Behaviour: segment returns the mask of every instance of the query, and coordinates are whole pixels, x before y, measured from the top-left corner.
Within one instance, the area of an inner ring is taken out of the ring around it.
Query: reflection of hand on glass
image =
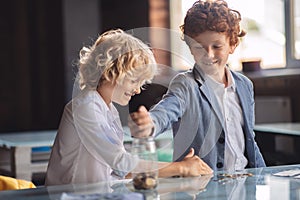
[[[181,178],[165,179],[161,179],[160,182],[158,189],[157,189],[159,193],[160,194],[172,192],[190,192],[197,193],[205,189],[206,187],[213,175],[204,175],[202,176],[186,178]]]

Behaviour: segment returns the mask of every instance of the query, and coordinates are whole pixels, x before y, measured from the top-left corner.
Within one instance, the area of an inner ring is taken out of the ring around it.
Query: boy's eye
[[[212,46],[215,48],[221,48],[225,45],[222,43],[216,43]]]
[[[215,45],[214,48],[219,49],[217,48],[222,48],[222,45]]]

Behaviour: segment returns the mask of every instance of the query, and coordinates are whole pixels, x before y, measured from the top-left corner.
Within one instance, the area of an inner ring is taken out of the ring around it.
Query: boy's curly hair
[[[180,28],[183,34],[183,39],[189,46],[190,39],[195,37],[201,33],[208,31],[213,31],[221,33],[225,33],[230,39],[230,46],[238,45],[240,41],[239,38],[245,36],[246,33],[243,29],[242,31],[240,26],[241,16],[239,12],[235,10],[229,8],[227,3],[223,0],[200,0],[195,2],[191,8],[187,12],[184,20],[184,24],[180,26]]]
[[[157,68],[155,59],[150,47],[137,38],[127,33],[120,29],[110,30],[100,35],[91,47],[83,47],[80,52],[80,57],[78,65],[79,69],[79,74],[78,78],[80,89],[95,89],[105,80],[121,84],[122,81],[126,75],[139,77],[142,76],[145,82],[150,82],[156,72]]]

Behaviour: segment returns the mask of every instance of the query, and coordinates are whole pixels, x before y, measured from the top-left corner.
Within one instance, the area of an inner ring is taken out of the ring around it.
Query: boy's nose
[[[135,89],[134,92],[136,94],[140,94],[141,92],[140,86],[139,88]]]
[[[212,49],[211,48],[207,48],[206,51],[206,53],[209,58],[213,58],[214,57],[214,53]]]

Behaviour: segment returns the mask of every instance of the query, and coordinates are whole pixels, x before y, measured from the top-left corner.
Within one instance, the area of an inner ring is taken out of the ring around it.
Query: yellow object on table
[[[36,188],[36,187],[32,182],[20,179],[16,179],[11,177],[3,176],[0,175],[0,191],[3,190],[14,190],[21,189]]]

